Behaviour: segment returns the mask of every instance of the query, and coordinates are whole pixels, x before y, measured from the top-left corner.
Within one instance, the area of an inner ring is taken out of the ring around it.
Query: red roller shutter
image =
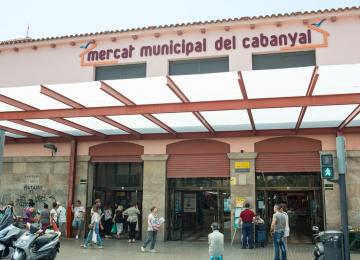
[[[230,175],[229,159],[228,159],[226,154],[198,154],[196,155],[170,155],[168,161],[168,178],[187,178],[220,177],[229,177]]]
[[[167,178],[186,178],[229,177],[230,175],[230,163],[227,154],[230,150],[229,144],[224,143],[212,140],[190,140],[188,141],[182,141],[177,143],[171,144],[167,146],[167,152],[169,156],[167,163]]]
[[[101,163],[110,162],[142,162],[141,156],[139,155],[127,155],[129,156],[124,155],[121,155],[117,156],[108,156],[104,157],[100,156],[95,156],[91,157],[91,162],[96,163],[98,163],[103,162]]]
[[[296,152],[292,153],[259,153],[257,158],[255,167],[257,172],[310,172],[316,172],[320,171],[319,154],[318,152]]]
[[[89,148],[89,154],[91,157],[91,162],[97,163],[104,162],[142,162],[141,155],[145,154],[144,153],[144,147],[140,145],[131,143],[123,142],[106,142],[108,143],[103,143],[95,145]]]
[[[258,154],[256,160],[255,166],[256,172],[268,173],[281,172],[320,172],[320,158],[319,151],[321,151],[321,142],[318,140],[301,137],[279,137],[265,140],[255,143],[255,150]]]

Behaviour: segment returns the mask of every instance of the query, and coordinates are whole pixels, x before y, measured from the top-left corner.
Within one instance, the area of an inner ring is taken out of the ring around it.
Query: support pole
[[[5,140],[5,131],[1,129],[0,130],[0,177],[3,173],[3,155]]]
[[[73,215],[72,212],[72,206],[74,203],[74,193],[75,187],[76,169],[77,149],[77,144],[76,140],[71,140],[70,146],[71,145],[70,155],[69,166],[68,185],[68,189],[67,210],[67,238],[71,238],[72,219]]]
[[[348,208],[347,203],[346,180],[346,159],[345,140],[344,136],[337,136],[336,139],[337,161],[339,176],[340,199],[341,211],[341,219],[342,229],[344,237],[344,248],[343,246],[344,254],[344,260],[350,260],[349,238],[348,221]]]

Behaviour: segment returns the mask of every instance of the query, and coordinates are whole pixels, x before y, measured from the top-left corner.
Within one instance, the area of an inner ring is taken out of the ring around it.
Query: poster
[[[240,208],[244,207],[244,204],[246,200],[246,198],[242,197],[236,197],[235,200],[235,207],[239,207]]]
[[[196,213],[196,193],[184,193],[184,211],[182,212],[191,213]]]
[[[232,186],[237,185],[237,178],[235,177],[231,177],[230,180],[230,185]]]
[[[259,200],[258,203],[258,208],[261,209],[265,209],[265,204],[263,200]]]
[[[224,212],[231,212],[231,199],[229,198],[224,198]]]

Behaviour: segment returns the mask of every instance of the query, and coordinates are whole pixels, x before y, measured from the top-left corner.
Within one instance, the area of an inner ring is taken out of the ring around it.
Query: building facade
[[[70,191],[90,208],[95,198],[101,198],[105,204],[121,203],[125,206],[137,202],[142,210],[142,224],[139,229],[145,230],[147,212],[155,204],[159,209],[159,214],[168,219],[160,234],[163,240],[198,239],[206,238],[211,222],[220,221],[228,240],[235,229],[236,211],[246,200],[269,224],[273,204],[285,201],[289,205],[290,226],[298,239],[307,238],[313,224],[325,228],[340,228],[340,212],[339,190],[337,185],[321,179],[320,174],[320,153],[336,154],[335,133],[324,130],[313,134],[284,134],[280,131],[265,135],[196,137],[182,138],[161,138],[115,141],[101,140],[77,141],[76,145],[68,140],[55,142],[58,152],[52,157],[44,146],[46,138],[37,142],[9,141],[4,146],[4,172],[0,179],[0,203],[14,201],[18,210],[25,206],[27,199],[33,198],[41,208],[41,203],[56,200],[68,205]],[[360,63],[359,7],[335,10],[227,20],[90,34],[35,40],[28,39],[2,42],[0,46],[0,88],[13,88],[22,86],[77,83],[105,80],[125,79],[256,70],[269,70],[313,66],[352,64]],[[360,226],[360,193],[360,132],[344,133],[347,141],[347,185],[349,209],[349,223],[353,226]],[[76,175],[72,190],[69,174],[70,168],[75,168]],[[76,155],[76,161],[70,158],[72,150]],[[281,123],[281,118],[274,117],[274,121]]]

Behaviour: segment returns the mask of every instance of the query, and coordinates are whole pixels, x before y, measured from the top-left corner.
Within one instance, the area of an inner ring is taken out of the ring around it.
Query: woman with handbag
[[[93,213],[91,219],[91,224],[89,225],[89,229],[90,229],[86,240],[85,241],[84,245],[81,247],[86,248],[87,248],[90,243],[93,242],[97,244],[99,249],[102,249],[103,247],[103,242],[100,236],[100,228],[102,231],[103,227],[101,223],[101,216],[100,216],[98,207],[95,205],[94,204],[92,211]]]
[[[136,228],[138,220],[138,215],[140,215],[140,212],[136,204],[132,203],[131,203],[129,208],[123,212],[123,213],[124,216],[128,216],[127,219],[130,231],[129,232],[129,243],[134,243],[135,241],[136,232]]]
[[[113,221],[116,226],[116,233],[115,237],[119,239],[121,234],[123,231],[124,222],[125,220],[123,214],[123,207],[124,206],[120,205],[115,209],[115,213],[114,216]]]

